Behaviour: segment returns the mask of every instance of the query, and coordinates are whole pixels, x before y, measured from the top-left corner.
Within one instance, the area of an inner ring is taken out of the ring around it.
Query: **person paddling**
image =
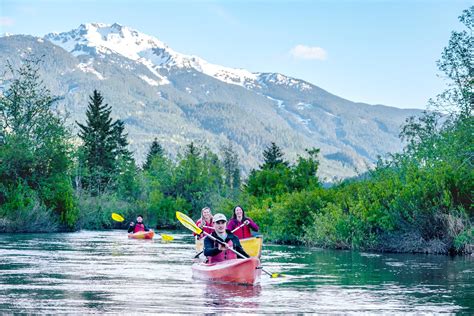
[[[132,222],[131,222],[129,227],[128,229],[128,233],[136,233],[142,231],[149,231],[149,229],[143,222],[143,217],[142,215],[138,215],[136,221],[136,223]]]
[[[237,228],[234,233],[239,239],[242,239],[252,237],[251,229],[254,231],[258,231],[259,229],[258,225],[250,218],[245,216],[245,213],[241,206],[236,206],[233,211],[233,215],[227,226],[228,230],[232,231]]]
[[[204,254],[208,259],[208,263],[212,263],[221,262],[227,260],[240,258],[232,251],[228,249],[231,248],[243,255],[244,257],[249,258],[249,255],[245,252],[240,243],[239,239],[230,231],[226,229],[227,220],[224,214],[219,213],[214,215],[214,222],[213,226],[215,230],[211,235],[219,241],[216,241],[210,238],[205,238],[204,249]]]
[[[204,207],[201,211],[201,218],[196,221],[196,225],[202,229],[204,231],[210,234],[214,231],[213,223],[213,216],[209,207]],[[202,232],[202,234],[198,236],[198,239],[202,238],[204,235]],[[195,232],[192,234],[196,236]]]

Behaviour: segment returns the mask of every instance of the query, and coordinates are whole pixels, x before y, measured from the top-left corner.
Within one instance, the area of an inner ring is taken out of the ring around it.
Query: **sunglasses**
[[[216,221],[216,224],[224,224],[227,222],[225,221]]]

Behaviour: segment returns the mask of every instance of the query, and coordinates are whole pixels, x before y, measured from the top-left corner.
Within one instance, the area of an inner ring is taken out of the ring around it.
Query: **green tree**
[[[471,117],[474,104],[473,86],[474,84],[474,69],[473,65],[474,61],[474,41],[473,37],[474,25],[474,5],[468,9],[464,10],[462,15],[458,18],[465,27],[463,31],[452,31],[448,45],[443,50],[441,58],[437,63],[438,67],[444,74],[448,84],[449,88],[437,97],[437,101],[431,103],[437,108],[450,113],[455,112],[461,119]]]
[[[54,109],[59,98],[51,94],[40,78],[39,69],[40,59],[26,59],[17,70],[9,64],[9,79],[2,80],[7,84],[0,96],[0,134],[2,138],[0,149],[0,205],[5,205],[1,212],[11,213],[13,217],[35,203],[39,203],[56,212],[63,224],[70,228],[74,227],[77,217],[77,210],[72,192],[71,173],[72,162],[71,155],[70,134],[65,125],[64,119]],[[40,208],[34,206],[31,210]],[[46,219],[51,218],[45,214]]]
[[[199,148],[192,142],[186,148],[184,154],[180,159],[175,170],[174,180],[174,194],[176,198],[180,197],[184,199],[192,210],[192,215],[198,217],[202,207],[212,205],[215,196],[220,195],[223,182],[223,170],[217,155],[211,152],[206,148]]]
[[[143,166],[143,170],[148,170],[151,166],[152,162],[155,157],[162,157],[164,153],[162,146],[158,143],[157,138],[155,138],[151,145],[147,154],[146,160]]]
[[[228,144],[221,147],[222,163],[224,170],[224,182],[227,188],[234,197],[240,189],[241,183],[240,173],[239,160],[238,156],[233,147],[231,142],[229,140]]]
[[[99,195],[109,188],[111,188],[116,177],[118,161],[122,159],[128,160],[131,159],[131,155],[126,148],[127,142],[123,123],[119,120],[112,122],[111,113],[111,107],[107,104],[103,104],[103,96],[96,90],[94,90],[89,102],[86,114],[87,119],[85,124],[77,123],[80,128],[79,136],[83,142],[82,148],[84,161],[82,162],[89,171],[83,177],[82,182],[84,188],[89,190],[94,195]]]
[[[317,174],[319,163],[317,156],[318,156],[320,150],[315,148],[311,149],[307,149],[305,150],[308,155],[307,158],[299,156],[295,165],[291,168],[292,172],[291,191],[312,190],[320,185]]]
[[[280,165],[287,166],[288,166],[289,163],[283,159],[284,154],[283,153],[279,147],[273,142],[264,150],[263,154],[264,158],[264,164],[259,167],[262,169],[273,169]]]
[[[124,122],[120,120],[116,120],[113,124],[113,135],[114,139],[113,143],[115,143],[115,161],[121,161],[123,160],[129,162],[134,162],[133,156],[131,152],[129,151],[128,146],[128,135],[125,131],[125,127]]]

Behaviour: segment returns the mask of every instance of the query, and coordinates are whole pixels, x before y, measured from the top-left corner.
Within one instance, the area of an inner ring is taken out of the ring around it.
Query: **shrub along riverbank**
[[[279,147],[273,142],[263,151],[264,163],[242,182],[238,158],[230,143],[217,154],[192,142],[184,147],[180,155],[172,161],[156,139],[151,146],[145,164],[139,168],[127,148],[128,144],[123,122],[111,119],[112,108],[104,103],[104,98],[97,90],[91,93],[86,122],[78,125],[81,144],[73,147],[73,136],[64,119],[54,109],[59,99],[51,94],[41,83],[38,60],[26,60],[19,69],[12,69],[2,80],[6,85],[0,100],[0,232],[45,232],[90,229],[125,228],[126,222],[121,224],[111,221],[111,213],[116,211],[131,221],[140,212],[149,224],[170,228],[179,227],[174,215],[176,210],[184,211],[197,220],[204,205],[230,216],[234,205],[241,205],[260,226],[265,239],[281,243],[299,243],[330,248],[404,252],[463,253],[473,238],[472,220],[474,216],[472,198],[474,174],[473,117],[473,43],[472,36],[474,7],[470,7],[460,18],[466,27],[464,31],[454,32],[438,63],[439,68],[449,80],[449,88],[430,103],[432,110],[421,117],[408,119],[400,134],[406,145],[403,151],[378,161],[376,168],[356,179],[350,179],[324,189],[317,177],[319,149],[309,149],[293,163],[286,161]]]

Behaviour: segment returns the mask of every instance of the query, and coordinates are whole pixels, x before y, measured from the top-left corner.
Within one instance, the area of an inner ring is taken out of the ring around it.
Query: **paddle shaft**
[[[273,274],[269,272],[264,269],[262,268],[264,267],[259,267],[260,269],[271,277],[273,277]]]
[[[226,243],[219,240],[214,237],[210,234],[204,231],[202,231],[206,236],[219,243],[223,245],[229,246]],[[228,248],[230,247],[226,248],[230,250],[233,252],[238,256],[244,259],[247,258],[244,256],[239,252],[232,248]]]
[[[230,232],[233,233],[245,225],[245,223],[242,224]],[[214,229],[214,227],[205,226],[203,227],[210,228]],[[206,236],[201,240],[203,240],[208,236]]]

